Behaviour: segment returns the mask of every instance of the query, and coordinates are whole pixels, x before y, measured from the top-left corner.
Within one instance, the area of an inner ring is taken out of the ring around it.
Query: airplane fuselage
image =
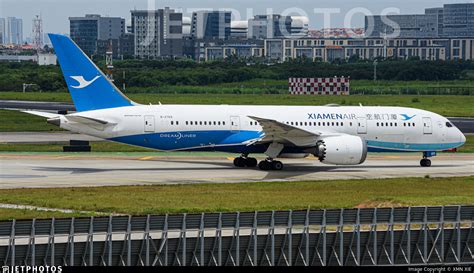
[[[366,141],[369,151],[382,152],[420,152],[441,151],[459,147],[465,143],[465,136],[445,118],[432,112],[410,108],[397,107],[297,106],[247,106],[215,105],[140,105],[81,112],[80,115],[114,122],[103,126],[85,126],[81,123],[61,123],[61,127],[69,130],[123,143],[165,151],[222,151],[238,153],[264,153],[267,145],[248,145],[253,140],[264,137],[261,125],[248,116],[256,116],[274,120],[316,134],[324,131],[324,136],[346,134],[360,137]],[[286,146],[283,153],[302,153],[306,145],[296,147]]]

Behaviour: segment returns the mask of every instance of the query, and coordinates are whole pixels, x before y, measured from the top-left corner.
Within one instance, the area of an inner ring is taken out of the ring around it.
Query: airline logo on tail
[[[93,78],[93,79],[89,81],[85,80],[83,76],[69,76],[80,84],[76,86],[72,86],[71,84],[71,87],[77,89],[81,89],[86,87],[90,85],[97,80],[101,76],[97,76]]]

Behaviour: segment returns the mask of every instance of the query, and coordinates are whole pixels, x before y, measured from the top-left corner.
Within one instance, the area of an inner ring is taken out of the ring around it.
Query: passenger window
[[[318,126],[321,126],[321,122],[318,122]]]
[[[188,125],[188,121],[186,121],[185,124]]]
[[[333,121],[332,124],[333,127],[335,125]]]
[[[412,126],[415,127],[415,123],[412,123]]]
[[[176,121],[176,125],[179,125],[179,121]]]
[[[199,125],[202,125],[204,123],[201,121],[200,120]]]
[[[343,123],[344,122],[341,122],[341,126],[344,126]]]
[[[225,122],[223,120],[222,124],[225,125]]]
[[[354,123],[350,122],[350,126],[354,125],[352,124]]]
[[[171,121],[171,125],[174,125],[174,123],[175,122]]]
[[[222,122],[218,121],[218,125],[221,125],[221,123]]]
[[[379,125],[378,121],[376,124],[377,128]]]

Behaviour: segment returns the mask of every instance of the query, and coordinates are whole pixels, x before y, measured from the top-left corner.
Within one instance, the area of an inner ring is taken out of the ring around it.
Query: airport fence
[[[288,211],[271,211],[247,213],[216,213],[134,216],[121,216],[55,219],[44,219],[0,222],[0,258],[3,265],[101,265],[106,266],[119,265],[164,266],[168,265],[219,266],[273,266],[390,265],[433,265],[438,264],[451,265],[474,264],[474,236],[474,206],[444,206],[438,207],[373,208]]]

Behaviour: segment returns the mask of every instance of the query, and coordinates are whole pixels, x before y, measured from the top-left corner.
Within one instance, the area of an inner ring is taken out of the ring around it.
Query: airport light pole
[[[376,81],[377,79],[377,65],[378,63],[376,59],[375,59],[373,63],[374,67],[374,73],[373,80]]]

